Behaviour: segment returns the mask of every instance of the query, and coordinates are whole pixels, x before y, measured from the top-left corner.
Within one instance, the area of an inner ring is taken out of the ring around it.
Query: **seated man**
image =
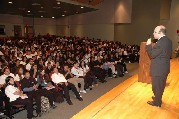
[[[37,110],[36,111],[38,116],[40,117],[41,115],[41,96],[44,96],[48,98],[49,100],[50,106],[53,108],[57,107],[53,104],[54,100],[53,95],[44,89],[45,90],[41,89],[38,89],[38,85],[36,80],[34,78],[30,77],[30,75],[29,71],[26,71],[24,77],[20,82],[21,86],[21,88],[25,94],[26,93],[29,97],[30,96],[35,99],[37,107]]]
[[[5,79],[9,76],[10,76],[14,78],[15,77],[13,73],[10,73],[10,69],[8,67],[4,67],[3,71],[3,75],[0,76],[0,85],[4,85],[5,83]]]
[[[98,61],[96,61],[95,62],[94,57],[92,57],[89,64],[90,68],[92,72],[99,80],[99,81],[103,83],[107,82],[105,79],[105,73],[106,73],[104,69],[102,69],[102,65],[104,65]]]
[[[125,72],[126,73],[128,73],[127,69],[126,64],[122,57],[120,57],[118,63],[117,61],[117,66],[122,68],[120,69],[124,75]]]
[[[16,87],[15,88],[14,82],[14,78],[10,76],[9,75],[6,79],[6,83],[7,85],[5,89],[5,92],[6,96],[11,100],[9,100],[12,105],[25,105],[27,110],[27,117],[28,119],[32,119],[33,117],[33,99],[32,101],[31,97],[28,96],[21,91]]]
[[[84,89],[84,81],[82,69],[81,71],[80,68],[79,68],[77,63],[74,63],[73,67],[72,68],[70,73],[70,68],[69,70],[68,66],[64,66],[64,75],[65,77],[68,81],[69,82],[75,85],[75,86],[79,92],[87,93],[86,92]],[[81,90],[79,89],[78,84],[79,82],[81,85]]]
[[[53,69],[53,73],[51,77],[53,82],[57,85],[63,89],[66,100],[69,105],[73,105],[73,104],[70,99],[69,92],[69,88],[71,88],[74,93],[76,96],[76,97],[79,101],[83,101],[83,100],[80,96],[80,95],[77,90],[75,86],[71,83],[67,81],[63,75],[64,74],[61,74],[59,73],[57,68],[56,67]]]

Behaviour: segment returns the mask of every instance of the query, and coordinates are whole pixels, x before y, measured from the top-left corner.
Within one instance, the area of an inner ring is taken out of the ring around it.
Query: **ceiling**
[[[51,18],[58,18],[71,15],[79,14],[93,11],[98,10],[92,6],[95,6],[102,2],[104,0],[70,0],[72,2],[64,2],[64,0],[0,0],[0,14],[4,14],[19,15],[26,17]],[[79,4],[74,4],[77,3]],[[82,7],[84,8],[81,8]]]
[[[90,5],[95,6],[99,4],[105,0],[73,0],[71,1],[76,1],[82,3],[84,3]]]

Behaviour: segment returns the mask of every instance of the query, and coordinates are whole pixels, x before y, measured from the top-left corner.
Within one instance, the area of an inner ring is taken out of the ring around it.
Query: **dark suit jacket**
[[[159,39],[157,43],[152,47],[151,45],[147,45],[146,48],[149,56],[151,60],[151,62],[150,71],[152,76],[161,76],[168,75],[168,74],[170,71],[170,59],[172,52],[172,43],[170,39],[168,37],[164,36],[163,37]]]

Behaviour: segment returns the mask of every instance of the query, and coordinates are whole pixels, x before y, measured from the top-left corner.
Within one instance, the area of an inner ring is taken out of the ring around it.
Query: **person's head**
[[[58,73],[58,68],[54,67],[53,70],[54,73]]]
[[[158,26],[154,29],[154,31],[153,35],[155,39],[158,39],[163,36],[166,35],[166,27],[162,25]]]
[[[48,56],[47,61],[50,62],[51,60],[50,56],[49,58]]]
[[[78,68],[78,63],[76,61],[73,66],[73,67]]]
[[[9,75],[10,73],[10,69],[7,67],[5,67],[3,71],[5,75]]]
[[[85,66],[85,62],[83,61],[81,61],[81,65],[82,67]]]
[[[69,69],[70,68],[66,65],[64,65],[64,71],[68,71]]]
[[[43,65],[43,60],[41,59],[39,59],[39,64],[42,65]]]
[[[8,76],[5,80],[6,84],[9,85],[14,85],[14,78],[10,76]]]
[[[18,55],[19,58],[20,56],[20,58],[24,55],[20,52]]]
[[[52,67],[51,62],[48,62],[47,65],[48,68],[51,68]]]
[[[20,64],[20,60],[17,59],[16,62],[16,66],[19,66]]]
[[[30,58],[29,63],[30,64],[32,65],[34,63],[32,58],[31,60]]]
[[[37,69],[37,64],[34,64],[33,67],[34,70]]]
[[[39,73],[41,73],[41,75],[45,75],[45,70],[43,70]]]
[[[28,71],[26,71],[24,75],[25,78],[28,79],[30,78],[30,72]]]
[[[31,55],[31,52],[29,48],[26,53],[27,55]]]
[[[18,67],[17,70],[17,74],[18,74],[22,75],[24,71],[23,67]]]

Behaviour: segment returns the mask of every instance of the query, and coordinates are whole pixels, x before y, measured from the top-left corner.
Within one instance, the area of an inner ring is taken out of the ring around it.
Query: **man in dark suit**
[[[166,36],[166,27],[161,25],[156,27],[153,34],[155,39],[159,39],[158,40],[154,46],[151,45],[151,39],[148,39],[147,43],[146,44],[146,48],[149,56],[151,60],[150,73],[151,71],[152,81],[152,90],[154,94],[153,98],[152,96],[153,101],[148,101],[147,103],[150,105],[154,106],[161,107],[162,101],[162,97],[166,83],[166,80],[168,75],[170,71],[170,59],[172,52],[172,43],[170,39]]]

